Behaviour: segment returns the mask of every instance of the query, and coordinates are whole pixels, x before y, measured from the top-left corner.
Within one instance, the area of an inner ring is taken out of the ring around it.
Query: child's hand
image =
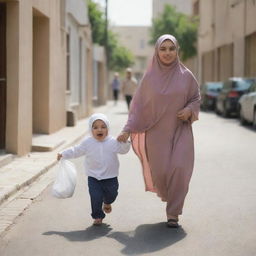
[[[126,132],[122,132],[117,138],[118,141],[121,142],[126,142],[128,139],[130,135],[130,133]]]
[[[58,161],[62,158],[62,154],[58,153],[57,155],[57,159]]]

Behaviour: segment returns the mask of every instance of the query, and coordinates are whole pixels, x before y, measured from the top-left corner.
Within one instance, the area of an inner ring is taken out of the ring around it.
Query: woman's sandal
[[[112,209],[111,204],[104,204],[103,207],[103,211],[108,214],[109,213],[113,210]]]
[[[102,220],[104,219],[95,219],[93,223],[94,226],[100,226],[102,224]]]
[[[174,219],[168,219],[167,223],[167,227],[172,228],[179,228],[178,220]]]

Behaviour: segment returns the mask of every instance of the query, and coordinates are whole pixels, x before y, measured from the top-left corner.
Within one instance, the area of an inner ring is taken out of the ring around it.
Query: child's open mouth
[[[103,138],[103,133],[99,133],[98,135],[97,133],[97,137],[101,138],[102,136]]]

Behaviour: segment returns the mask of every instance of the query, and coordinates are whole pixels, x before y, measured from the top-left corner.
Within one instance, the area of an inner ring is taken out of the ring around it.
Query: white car
[[[243,95],[242,96],[239,100],[240,119],[241,123],[244,124],[248,123],[252,123],[252,124],[255,130],[256,128],[256,83],[254,83],[250,88],[248,93]]]

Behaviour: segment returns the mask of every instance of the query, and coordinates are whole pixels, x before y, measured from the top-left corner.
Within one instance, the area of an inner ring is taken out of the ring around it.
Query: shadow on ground
[[[106,236],[112,238],[123,244],[126,247],[122,249],[121,253],[127,255],[136,255],[148,253],[155,252],[170,246],[175,243],[181,240],[186,236],[186,233],[181,226],[179,229],[172,229],[166,227],[166,223],[159,223],[155,224],[147,224],[138,226],[135,231],[127,232],[114,232]]]
[[[72,231],[67,232],[55,231],[49,231],[42,234],[48,236],[53,235],[57,235],[62,236],[69,240],[70,241],[90,241],[107,235],[112,229],[107,224],[103,224],[100,226],[91,226],[84,230]]]

